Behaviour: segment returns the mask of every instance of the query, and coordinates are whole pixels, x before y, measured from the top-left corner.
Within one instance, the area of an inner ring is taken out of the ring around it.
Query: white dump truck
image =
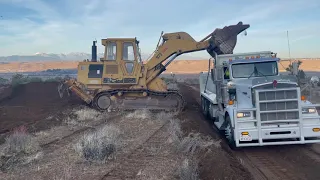
[[[276,145],[295,144],[320,143],[320,117],[317,110],[320,105],[311,103],[302,95],[298,85],[296,76],[288,75],[280,75],[278,64],[279,58],[273,53],[269,51],[258,52],[233,54],[215,55],[214,60],[214,67],[208,72],[204,72],[200,73],[200,91],[202,111],[206,117],[212,121],[214,126],[225,134],[227,140],[231,148],[247,146],[255,146]]]

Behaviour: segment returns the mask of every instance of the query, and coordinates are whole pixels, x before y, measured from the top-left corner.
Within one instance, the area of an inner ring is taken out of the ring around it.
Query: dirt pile
[[[73,102],[69,100],[71,99],[66,98],[62,99],[60,98],[57,90],[58,84],[59,83],[53,82],[34,82],[22,85],[21,85],[13,89],[12,95],[11,96],[7,101],[0,103],[0,105],[11,106],[34,106],[38,107],[47,106],[60,106],[67,105]]]
[[[47,82],[43,83],[39,82],[34,82],[27,84],[21,85],[13,89],[11,96],[5,99],[0,102],[0,133],[4,133],[9,131],[13,128],[20,125],[28,125],[30,130],[37,129],[45,129],[51,125],[57,124],[62,121],[55,118],[51,119],[51,118],[56,116],[64,110],[70,108],[77,106],[83,102],[77,97],[72,96],[61,99],[57,91],[58,83],[54,82]]]

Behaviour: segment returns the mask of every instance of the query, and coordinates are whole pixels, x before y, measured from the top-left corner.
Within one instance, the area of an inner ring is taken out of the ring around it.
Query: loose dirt
[[[129,119],[119,115],[107,117],[90,123],[83,127],[78,127],[71,129],[62,125],[62,121],[70,112],[66,109],[71,109],[83,104],[79,98],[75,97],[60,99],[57,90],[57,83],[30,83],[14,89],[10,98],[0,102],[0,134],[4,134],[19,125],[27,125],[30,132],[44,132],[46,136],[38,134],[44,156],[37,161],[27,166],[18,167],[11,179],[23,179],[27,176],[35,179],[48,178],[46,179],[72,177],[76,179],[148,179],[152,178],[159,179],[162,174],[168,176],[163,179],[173,179],[175,168],[181,165],[176,163],[181,160],[180,156],[169,151],[166,141],[168,134],[166,130],[169,122],[163,121],[150,121],[150,119]],[[215,145],[197,156],[199,163],[200,178],[203,180],[222,179],[248,180],[253,179],[306,179],[315,180],[320,179],[320,150],[319,145],[260,147],[242,149],[235,151],[230,149],[225,140],[202,114],[199,104],[199,93],[198,88],[180,84],[179,88],[187,103],[186,109],[178,117],[182,122],[182,128],[184,135],[194,132],[211,137]],[[89,164],[78,160],[72,146],[84,133],[93,131],[105,124],[112,124],[122,130],[125,143],[124,151],[120,151],[116,160],[104,165]]]
[[[221,148],[217,149],[214,149],[214,151],[201,157],[200,158],[200,178],[205,180],[206,179],[230,179],[239,180],[244,179],[249,180],[253,178],[249,171],[243,167],[240,160],[232,153],[230,149],[215,130],[213,130],[209,122],[205,118],[202,114],[200,109],[198,97],[199,97],[199,93],[195,89],[185,85],[180,85],[179,88],[184,97],[187,102],[187,106],[185,111],[181,115],[181,119],[185,119],[184,123],[182,123],[182,127],[185,132],[199,132],[202,134],[211,136],[214,140],[220,144]]]
[[[21,85],[13,89],[11,96],[1,101],[0,102],[0,134],[8,132],[17,126],[26,125],[30,131],[37,131],[46,129],[61,123],[62,110],[63,111],[80,105],[78,104],[83,104],[81,100],[77,97],[72,96],[72,97],[61,99],[57,91],[58,83],[54,82],[49,82],[41,83],[36,82],[32,83]]]

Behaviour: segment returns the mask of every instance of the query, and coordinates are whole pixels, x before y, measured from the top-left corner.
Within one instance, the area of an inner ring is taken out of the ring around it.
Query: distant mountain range
[[[38,61],[57,61],[61,60],[70,61],[77,61],[87,59],[91,60],[91,54],[89,53],[88,53],[75,52],[66,54],[60,53],[61,54],[48,53],[37,53],[33,55],[18,55],[4,56],[0,56],[0,62],[14,62],[12,61],[19,62],[24,62],[29,61],[27,62]],[[203,58],[195,57],[183,55],[183,56],[177,58],[177,60],[180,59],[186,60],[205,59]],[[149,58],[149,54],[141,54],[141,56],[142,60],[146,60]],[[99,60],[102,56],[103,58],[103,53],[98,53],[98,58]]]
[[[33,55],[18,55],[4,56],[0,56],[0,61],[3,62],[22,61],[46,61],[65,60],[78,60],[91,59],[91,54],[87,53],[70,53],[66,54],[60,53],[61,54],[45,53],[37,53]],[[102,57],[104,55],[102,54],[98,54],[98,58]]]

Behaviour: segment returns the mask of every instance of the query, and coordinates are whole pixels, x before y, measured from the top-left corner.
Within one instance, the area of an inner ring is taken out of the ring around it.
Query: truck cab
[[[212,120],[214,125],[220,130],[224,132],[229,143],[232,147],[295,144],[315,143],[320,142],[319,137],[320,119],[316,108],[320,105],[311,104],[301,93],[296,76],[280,75],[278,64],[280,60],[275,54],[269,51],[258,52],[218,55],[214,57],[214,68],[209,72],[202,72],[200,75],[200,94],[203,113]]]

